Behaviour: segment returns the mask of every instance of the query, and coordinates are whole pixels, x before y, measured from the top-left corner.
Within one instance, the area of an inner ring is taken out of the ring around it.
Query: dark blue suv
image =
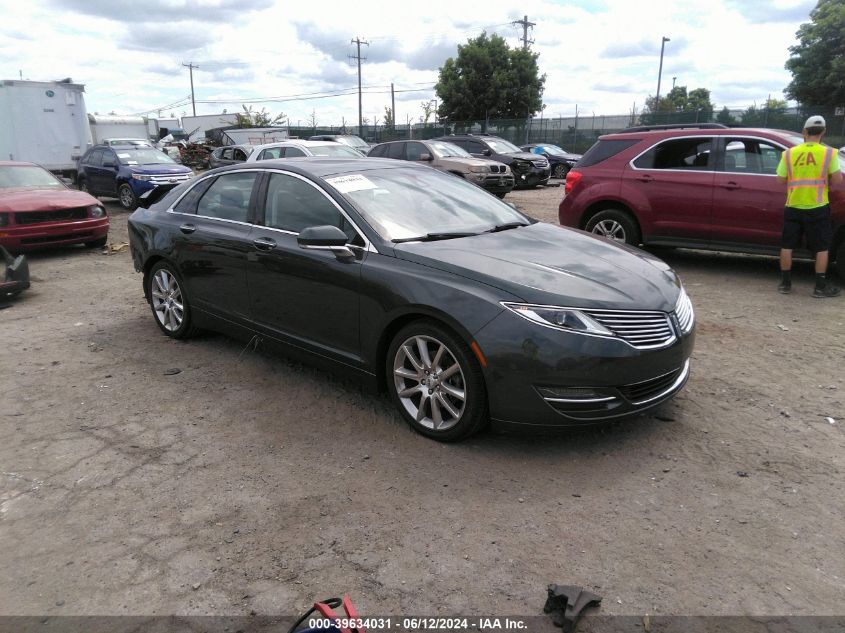
[[[78,163],[78,188],[95,196],[117,197],[124,209],[133,210],[138,206],[138,199],[144,192],[160,185],[177,185],[191,178],[194,174],[190,169],[177,163],[164,153],[152,147],[96,145],[88,150]]]

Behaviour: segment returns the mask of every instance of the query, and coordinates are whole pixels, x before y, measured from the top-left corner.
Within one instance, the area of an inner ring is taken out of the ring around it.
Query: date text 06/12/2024
[[[529,625],[523,620],[518,618],[498,617],[466,617],[371,617],[345,618],[316,618],[309,620],[308,627],[314,629],[335,629],[348,630],[361,629],[371,631],[463,631],[527,630]]]

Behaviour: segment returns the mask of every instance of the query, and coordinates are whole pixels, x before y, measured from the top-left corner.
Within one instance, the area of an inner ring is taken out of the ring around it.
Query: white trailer
[[[84,99],[84,85],[74,83],[69,79],[56,82],[45,82],[14,80],[0,80],[0,160],[16,160],[36,163],[56,173],[75,178],[77,161],[86,150],[92,139]]]
[[[152,138],[158,141],[157,122],[153,120],[149,121],[144,117],[104,115],[93,115],[89,114],[88,118],[91,130],[91,134],[94,144],[102,143],[106,139],[139,139],[148,141]],[[153,124],[153,131],[147,126],[151,123]]]
[[[207,130],[236,125],[238,116],[234,113],[223,113],[221,114],[190,116],[182,116],[181,121],[182,127],[189,136],[191,141],[197,141],[205,138]]]

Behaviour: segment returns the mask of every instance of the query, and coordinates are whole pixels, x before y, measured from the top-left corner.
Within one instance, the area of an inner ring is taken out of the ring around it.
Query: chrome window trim
[[[359,248],[367,252],[380,253],[359,227],[340,206],[324,189],[301,175],[278,168],[264,168],[257,167],[247,169],[235,170],[218,174],[209,174],[197,179],[195,183],[181,194],[165,212],[186,217],[200,218],[264,229],[290,235],[300,235],[296,232],[247,222],[231,220],[196,214],[190,214],[176,211],[174,207],[195,187],[204,180],[228,174],[239,173],[277,173],[295,177],[305,182],[316,189],[331,202],[331,203],[352,226],[364,242],[364,246],[349,244],[349,248]]]

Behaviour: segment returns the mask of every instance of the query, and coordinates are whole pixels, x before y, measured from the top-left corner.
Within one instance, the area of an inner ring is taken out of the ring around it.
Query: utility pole
[[[530,40],[528,38],[528,31],[529,27],[533,28],[537,23],[529,22],[526,14],[522,20],[518,20],[511,23],[513,25],[521,25],[523,29],[523,37],[521,38],[523,43],[523,48],[527,49],[530,44],[534,43],[534,39]]]
[[[659,113],[659,106],[660,90],[662,74],[663,59],[664,53],[665,43],[671,40],[665,36],[662,37],[660,58],[657,91],[655,101],[655,113]]]
[[[395,100],[394,85],[395,84],[391,83],[391,103],[392,125],[394,131],[395,131],[396,125],[396,119]]]
[[[350,59],[357,59],[358,80],[359,122],[359,135],[363,134],[362,96],[361,65],[362,59],[367,59],[361,57],[361,44],[369,46],[368,42],[357,37],[350,42],[357,45],[357,52],[355,56],[350,56]]]
[[[189,67],[191,90],[191,98],[193,114],[196,117],[195,98],[194,93],[193,74],[192,72],[194,68],[200,68],[191,62],[187,63],[189,64],[182,63],[183,67]]]

